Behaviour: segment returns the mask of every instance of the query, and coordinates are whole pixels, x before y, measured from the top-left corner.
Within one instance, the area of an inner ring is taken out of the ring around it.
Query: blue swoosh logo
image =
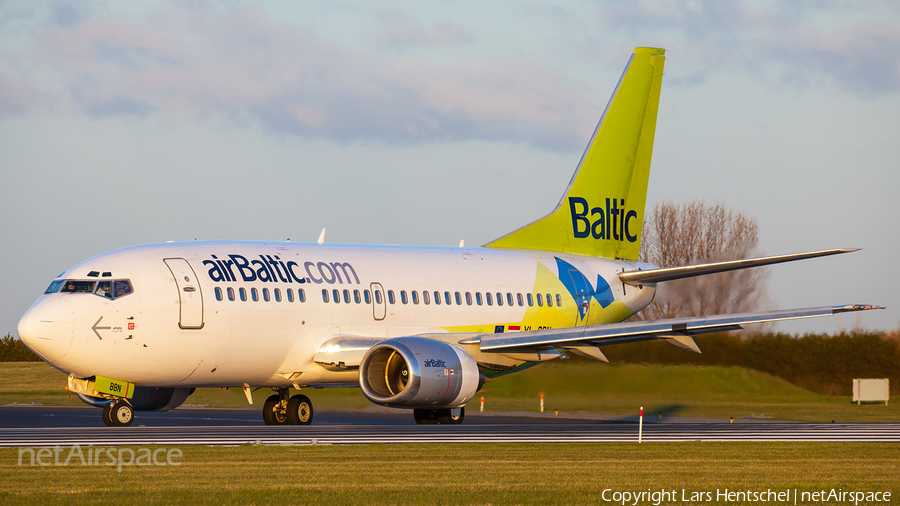
[[[577,303],[578,308],[581,318],[584,319],[586,314],[586,308],[580,303],[588,298],[593,297],[604,308],[608,307],[616,299],[612,294],[610,286],[601,276],[597,275],[597,280],[596,287],[592,286],[588,278],[575,267],[569,263],[557,257],[553,257],[557,261],[559,279],[564,285]]]

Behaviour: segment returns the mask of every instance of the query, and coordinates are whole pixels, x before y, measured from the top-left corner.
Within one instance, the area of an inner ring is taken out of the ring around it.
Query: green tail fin
[[[494,248],[546,250],[624,259],[637,260],[639,252],[664,63],[664,49],[639,47],[635,49],[573,176],[568,188],[554,211],[538,220],[485,245]]]

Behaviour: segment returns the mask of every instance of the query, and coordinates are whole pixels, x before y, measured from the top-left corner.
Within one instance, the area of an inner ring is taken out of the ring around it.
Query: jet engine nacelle
[[[194,392],[195,388],[166,388],[137,386],[131,399],[127,399],[135,411],[169,411],[178,407]],[[77,394],[80,399],[91,406],[103,407],[112,400],[79,393]]]
[[[364,395],[374,403],[390,407],[421,408],[456,408],[464,406],[484,384],[484,375],[479,370],[475,359],[458,346],[425,338],[405,337],[386,340],[372,347],[364,356],[360,364],[360,386]]]

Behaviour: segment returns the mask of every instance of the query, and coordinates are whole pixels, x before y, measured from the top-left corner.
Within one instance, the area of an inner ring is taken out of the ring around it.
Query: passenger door
[[[183,329],[201,329],[204,324],[204,311],[202,295],[199,284],[194,271],[188,262],[182,258],[169,258],[163,259],[174,277],[179,296],[180,311],[179,326]]]

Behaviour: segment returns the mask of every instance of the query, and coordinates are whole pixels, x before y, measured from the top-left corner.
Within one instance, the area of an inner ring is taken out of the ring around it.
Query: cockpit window
[[[59,292],[62,286],[65,281],[63,280],[56,280],[51,283],[51,284],[44,293],[54,293]]]
[[[131,284],[130,280],[113,280],[114,292],[114,298],[119,298],[129,294],[133,293],[133,288]]]
[[[134,291],[130,280],[124,280],[85,281],[75,280],[55,280],[44,293],[93,293],[101,297],[112,299],[116,299],[132,293]]]
[[[108,298],[113,299],[112,285],[110,281],[102,281],[97,284],[95,294],[99,296]]]
[[[92,293],[94,290],[96,282],[94,281],[82,281],[66,280],[61,291],[64,293]]]

